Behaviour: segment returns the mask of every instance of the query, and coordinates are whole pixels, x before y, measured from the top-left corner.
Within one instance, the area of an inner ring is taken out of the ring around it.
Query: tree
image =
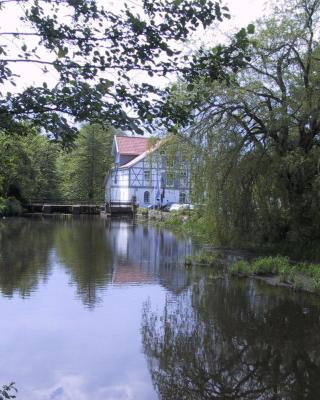
[[[112,157],[111,152],[113,137],[115,130],[110,128],[106,129],[99,125],[85,125],[80,131],[79,137],[75,140],[75,146],[72,152],[62,154],[58,163],[60,186],[61,197],[65,199],[74,200],[74,199],[93,202],[102,202],[104,198],[104,186],[106,174],[112,163]]]
[[[30,199],[53,199],[57,197],[57,185],[56,160],[58,153],[58,148],[48,141],[46,137],[42,136],[36,131],[27,126],[24,126],[24,136],[14,135],[7,135],[0,131],[0,151],[1,155],[0,164],[0,196],[5,198],[14,197],[20,201],[24,202]]]
[[[193,0],[187,1],[143,0],[140,7],[135,9],[126,4],[121,12],[115,13],[102,7],[94,0],[64,0],[57,2],[46,0],[0,0],[0,13],[18,3],[24,11],[21,18],[27,28],[8,32],[0,31],[0,37],[11,40],[16,44],[8,47],[4,44],[0,44],[0,83],[2,87],[0,101],[0,129],[8,132],[21,130],[21,122],[26,120],[44,128],[53,138],[66,144],[73,138],[77,130],[73,122],[82,122],[89,119],[136,130],[142,132],[138,125],[140,120],[151,120],[153,115],[150,100],[150,94],[154,97],[161,94],[159,89],[149,83],[135,84],[130,81],[132,71],[144,71],[150,75],[163,76],[183,68],[183,64],[178,63],[180,51],[178,46],[188,38],[189,33],[197,29],[200,25],[205,28],[211,25],[213,21],[228,17],[227,8],[220,5],[220,1],[202,0]],[[58,77],[57,84],[51,89],[45,80],[42,85],[29,87],[16,93],[6,92],[8,83],[15,85],[17,81],[14,66],[21,63],[41,66],[44,77],[49,72],[54,71]],[[111,78],[110,72],[117,74],[117,78]],[[37,54],[45,54],[42,58]]]
[[[320,179],[318,166],[320,137],[319,54],[319,30],[320,2],[316,0],[295,0],[285,2],[274,8],[273,16],[257,23],[257,33],[253,35],[253,28],[248,26],[247,35],[243,32],[244,44],[240,67],[234,74],[231,57],[229,67],[221,73],[217,49],[206,51],[206,63],[203,51],[199,56],[197,74],[185,76],[182,91],[178,87],[173,89],[171,105],[177,103],[179,107],[192,111],[193,126],[184,133],[191,140],[196,140],[204,151],[203,158],[207,175],[212,183],[207,189],[214,221],[221,231],[236,230],[239,236],[264,240],[295,239],[299,237],[318,238],[320,217],[318,206],[320,198],[319,185]],[[214,76],[212,71],[220,72]],[[188,96],[192,101],[187,102]]]

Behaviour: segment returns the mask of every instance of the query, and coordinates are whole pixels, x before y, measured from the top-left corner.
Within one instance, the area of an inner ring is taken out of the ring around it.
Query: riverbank
[[[223,269],[226,274],[233,277],[246,278],[252,278],[260,280],[272,286],[277,286],[285,288],[289,288],[298,291],[303,291],[320,295],[320,265],[316,264],[302,263],[294,263],[290,262],[288,257],[278,256],[258,257],[250,261],[243,259],[225,263],[218,254],[208,253],[200,253],[192,256],[186,257],[185,262],[186,269],[192,266],[201,266],[212,267],[219,270]]]
[[[277,256],[279,257],[262,257],[250,262],[242,260],[237,261],[231,264],[229,270],[229,274],[233,276],[248,277],[252,277],[266,280],[270,284],[278,286],[285,286],[297,290],[301,290],[318,294],[320,294],[320,265],[304,263],[292,264],[287,257]]]
[[[184,210],[172,212],[166,212],[158,210],[150,210],[143,208],[139,208],[137,214],[138,220],[143,222],[147,221],[152,223],[152,224],[161,228],[166,228],[171,230],[176,233],[181,233],[189,235],[208,243],[214,243],[214,236],[205,216],[200,214],[195,211],[188,210]]]
[[[185,210],[170,213],[153,210],[140,209],[138,219],[142,221],[147,221],[158,227],[172,230],[175,233],[183,234],[191,236],[196,240],[212,246],[216,248],[222,248],[235,249],[253,253],[257,256],[277,256],[279,255],[287,257],[295,263],[302,263],[307,262],[315,264],[320,264],[320,242],[316,240],[301,241],[297,242],[287,240],[274,243],[269,242],[261,243],[254,242],[254,243],[239,239],[233,238],[233,240],[220,242],[214,232],[214,228],[210,224],[209,219],[204,212]]]

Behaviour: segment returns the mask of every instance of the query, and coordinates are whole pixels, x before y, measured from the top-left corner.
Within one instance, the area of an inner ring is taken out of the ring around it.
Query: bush
[[[185,259],[185,266],[189,266],[188,267],[192,265],[193,259],[192,261],[192,256],[186,256]]]
[[[143,208],[139,207],[139,210],[138,210],[141,215],[144,216],[148,216],[148,210],[147,208]]]
[[[278,274],[281,270],[284,271],[290,267],[289,261],[287,257],[275,256],[277,257],[262,257],[255,260],[252,265],[252,271],[254,274],[261,275],[267,275]]]
[[[192,256],[186,256],[185,259],[185,266],[197,265],[214,266],[220,266],[221,262],[217,254],[207,253],[202,253]]]
[[[314,276],[312,280],[312,287],[315,292],[320,293],[320,273],[318,276]]]
[[[246,277],[251,275],[252,274],[252,270],[249,263],[243,260],[238,260],[240,261],[237,261],[232,264],[231,265],[228,271],[230,275],[235,276],[239,276]]]
[[[280,278],[280,282],[288,283],[292,283],[295,281],[296,269],[292,266],[288,264],[285,264],[281,266],[280,265],[278,273]]]
[[[199,264],[211,266],[215,265],[220,264],[220,263],[216,254],[208,253],[203,253],[196,255],[194,258],[194,263]]]
[[[22,214],[23,210],[21,204],[17,199],[13,197],[5,198],[0,197],[0,215],[3,216],[17,216]]]
[[[21,215],[23,211],[22,205],[21,205],[20,201],[13,197],[9,197],[7,200],[7,202],[8,214],[14,216]]]
[[[0,196],[0,216],[5,215],[5,213],[7,208],[6,199]]]

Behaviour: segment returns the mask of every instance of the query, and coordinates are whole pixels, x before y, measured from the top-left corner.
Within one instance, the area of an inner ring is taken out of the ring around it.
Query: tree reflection
[[[29,296],[36,288],[40,279],[46,279],[49,273],[50,266],[49,261],[49,251],[53,244],[53,226],[39,221],[30,221],[17,219],[0,223],[0,290],[5,296],[12,297],[16,291],[23,297]]]
[[[320,392],[320,339],[317,334],[319,330],[319,311],[315,308],[307,308],[301,305],[257,292],[254,284],[245,283],[243,288],[235,281],[219,280],[211,284],[201,279],[194,287],[177,298],[168,298],[162,316],[152,311],[150,303],[144,307],[142,331],[144,350],[147,356],[152,379],[161,399],[169,400],[232,399],[259,399],[263,400],[290,399],[317,399]]]
[[[89,218],[84,221],[74,219],[61,224],[56,232],[56,248],[59,259],[71,276],[71,283],[76,285],[78,294],[85,305],[92,307],[100,301],[99,293],[112,278],[112,252],[106,240],[106,235],[104,225],[98,220]]]

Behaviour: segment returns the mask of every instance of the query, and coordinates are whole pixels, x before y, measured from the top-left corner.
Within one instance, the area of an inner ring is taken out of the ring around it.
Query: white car
[[[175,203],[171,205],[169,209],[170,212],[174,211],[178,211],[184,209],[193,209],[193,205],[192,208],[190,204],[185,204]]]

